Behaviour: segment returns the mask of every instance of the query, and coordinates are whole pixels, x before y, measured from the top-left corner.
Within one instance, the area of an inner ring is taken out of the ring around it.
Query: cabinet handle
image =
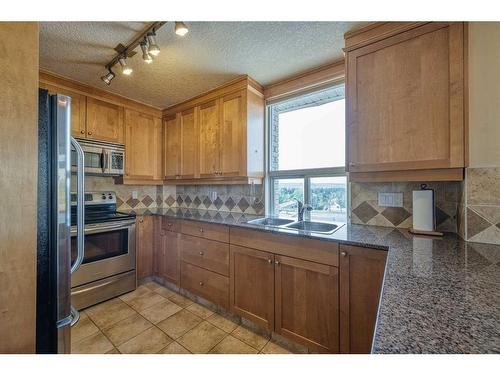
[[[80,133],[83,134],[86,132],[84,130],[80,130]]]
[[[201,280],[199,283],[200,286],[203,286],[204,284]]]
[[[344,257],[348,254],[344,251],[343,251],[340,253],[342,257]]]
[[[200,233],[203,233],[204,232],[203,228],[201,228],[199,229]]]
[[[92,135],[92,132],[90,131],[89,130],[88,135]]]
[[[170,228],[172,225],[172,223],[167,223],[167,224]]]
[[[275,260],[275,264],[278,265],[281,263],[277,260]]]
[[[267,261],[270,265],[272,263],[272,259],[269,258]]]
[[[203,256],[204,254],[202,250],[201,252],[200,250],[199,255]]]

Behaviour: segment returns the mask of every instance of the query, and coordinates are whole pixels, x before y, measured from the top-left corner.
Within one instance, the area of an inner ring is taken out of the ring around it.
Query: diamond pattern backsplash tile
[[[361,183],[351,182],[351,222],[355,224],[361,224],[382,226],[404,228],[410,228],[412,225],[412,194],[413,190],[419,190],[421,183],[417,182],[385,183]],[[426,183],[430,189],[434,189],[436,209],[436,218],[437,230],[457,233],[457,223],[459,211],[459,201],[462,194],[463,184],[459,182],[441,182],[439,183]],[[378,192],[403,192],[403,207],[386,207],[378,206]]]

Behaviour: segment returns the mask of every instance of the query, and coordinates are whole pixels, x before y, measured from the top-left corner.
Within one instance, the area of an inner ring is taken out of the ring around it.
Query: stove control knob
[[[112,199],[114,198],[110,195],[109,194],[108,199]]]

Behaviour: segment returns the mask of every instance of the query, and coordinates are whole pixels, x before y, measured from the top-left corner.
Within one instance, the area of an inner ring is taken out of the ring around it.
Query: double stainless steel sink
[[[310,221],[296,221],[288,219],[266,217],[248,221],[247,224],[276,227],[284,229],[293,229],[311,232],[326,234],[330,234],[342,226],[342,224],[337,224],[320,222]]]

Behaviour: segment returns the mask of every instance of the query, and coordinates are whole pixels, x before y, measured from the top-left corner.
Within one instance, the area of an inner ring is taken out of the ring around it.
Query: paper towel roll
[[[413,192],[413,229],[417,230],[426,231],[434,231],[434,190],[418,190]]]

